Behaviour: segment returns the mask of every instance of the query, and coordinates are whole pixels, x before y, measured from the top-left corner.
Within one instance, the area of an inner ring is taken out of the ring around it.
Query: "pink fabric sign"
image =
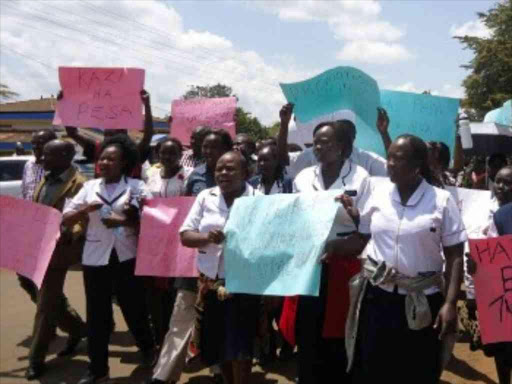
[[[193,130],[198,126],[205,125],[215,129],[226,129],[234,139],[236,132],[235,124],[236,100],[235,96],[226,98],[198,98],[186,100],[174,100],[172,103],[172,119],[171,136],[177,138],[184,144],[188,145],[190,142],[190,136]]]
[[[61,213],[56,209],[29,201],[6,196],[0,196],[0,267],[16,272],[30,279],[40,288],[60,234]]]
[[[482,340],[484,344],[512,341],[512,234],[500,237],[469,241],[470,245],[471,256],[477,265],[477,271],[474,277],[476,297]]]
[[[141,130],[143,126],[143,110],[140,92],[144,86],[145,71],[141,69],[129,68],[95,68],[59,67],[59,78],[64,97],[58,102],[53,124],[59,125],[108,129],[128,129]]]
[[[196,258],[196,250],[182,246],[180,239],[179,230],[195,200],[195,197],[173,197],[171,198],[156,198],[147,201],[142,213],[140,234],[139,239],[135,274],[145,276],[174,277],[197,277]]]

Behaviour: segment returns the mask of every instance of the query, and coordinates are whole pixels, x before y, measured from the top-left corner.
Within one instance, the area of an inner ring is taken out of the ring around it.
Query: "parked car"
[[[5,195],[22,198],[21,187],[21,183],[23,175],[23,170],[26,163],[29,159],[34,158],[31,156],[22,156],[16,157],[0,157],[0,195]],[[94,178],[94,164],[89,162],[85,158],[80,157],[73,159],[73,163],[82,174],[88,179]]]
[[[20,156],[16,157],[0,157],[0,195],[6,195],[21,198],[21,183],[24,167],[27,161],[33,157],[29,156]]]

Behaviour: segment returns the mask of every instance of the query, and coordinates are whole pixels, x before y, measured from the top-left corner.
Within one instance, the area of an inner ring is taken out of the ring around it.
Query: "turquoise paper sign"
[[[484,122],[488,122],[499,123],[497,124],[512,126],[512,100],[507,100],[502,107],[492,110],[485,115]]]
[[[442,141],[450,147],[452,155],[454,147],[456,127],[455,122],[458,114],[459,104],[459,99],[396,91],[381,90],[381,106],[387,110],[390,121],[390,134],[393,139],[402,134],[412,134],[421,138],[425,141]]]
[[[339,205],[334,200],[335,192],[319,192],[308,194],[283,194],[267,196],[245,197],[237,199],[231,210],[229,219],[224,229],[226,236],[224,250],[227,291],[233,293],[241,293],[288,296],[293,295],[309,295],[318,296],[319,290],[321,267],[319,260],[324,251],[325,243],[331,229]]]

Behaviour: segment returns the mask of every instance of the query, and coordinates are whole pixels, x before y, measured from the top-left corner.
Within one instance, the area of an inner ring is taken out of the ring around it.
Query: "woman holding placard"
[[[495,213],[491,222],[487,235],[489,237],[494,237],[508,235],[512,235],[512,166],[506,166],[499,171],[495,177],[493,191],[500,207]],[[512,342],[503,342],[499,343],[488,344],[483,346],[484,353],[488,356],[494,357],[499,381],[499,384],[507,384],[511,383],[512,369]],[[468,270],[473,275],[476,271],[476,264],[470,259],[468,259]],[[477,296],[479,291],[476,291]]]
[[[129,329],[133,335],[146,363],[150,365],[154,356],[154,345],[149,325],[146,307],[144,285],[141,278],[134,275],[137,246],[137,232],[140,219],[139,214],[139,199],[152,197],[143,181],[127,177],[137,164],[138,154],[137,148],[128,136],[118,135],[106,140],[103,145],[98,162],[100,177],[86,182],[81,190],[64,210],[63,225],[69,226],[84,218],[88,220],[86,240],[82,258],[86,298],[88,353],[90,361],[88,373],[79,381],[79,384],[94,384],[108,380],[109,375],[108,356],[108,347],[112,324],[112,297],[115,293]]]
[[[344,240],[346,247],[364,246],[371,236],[371,243],[368,247],[368,257],[360,274],[351,281],[351,305],[346,330],[347,349],[353,382],[358,383],[385,382],[438,384],[441,371],[441,341],[449,334],[455,332],[457,323],[456,304],[462,280],[462,261],[463,245],[467,238],[458,207],[450,193],[431,185],[432,177],[428,164],[428,147],[420,138],[410,135],[401,135],[391,145],[388,152],[387,166],[390,178],[375,183],[369,198],[360,214],[349,197],[343,195],[340,200],[355,221],[360,221],[359,232]],[[444,284],[445,296],[441,291]]]
[[[355,224],[340,205],[326,248],[326,255],[322,269],[320,292],[319,297],[301,296],[298,303],[296,318],[296,339],[298,347],[298,368],[299,384],[328,383],[334,377],[338,377],[341,384],[349,378],[343,374],[347,363],[344,342],[344,326],[349,304],[348,280],[360,270],[360,260],[342,258],[344,250],[337,246],[339,240],[356,230]],[[355,128],[352,122],[345,120],[320,124],[313,130],[314,153],[320,165],[307,168],[299,173],[294,182],[294,191],[299,193],[329,190],[335,190],[352,195],[357,206],[364,204],[369,182],[369,175],[363,168],[355,164],[348,158],[352,150],[352,133]]]
[[[247,160],[239,152],[228,152],[218,160],[215,170],[215,180],[218,186],[203,191],[199,194],[180,231],[183,245],[199,250],[197,263],[200,274],[200,289],[198,303],[203,312],[200,324],[200,348],[202,360],[208,365],[219,364],[226,384],[248,384],[252,363],[253,345],[257,324],[259,304],[259,296],[239,294],[231,295],[224,289],[224,272],[223,243],[225,239],[223,229],[235,199],[242,196],[253,196],[261,194],[245,182],[249,172]]]

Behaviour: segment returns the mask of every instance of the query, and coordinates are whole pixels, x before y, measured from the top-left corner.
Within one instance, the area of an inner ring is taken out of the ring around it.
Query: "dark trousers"
[[[37,301],[38,289],[35,283],[31,280],[23,275],[17,274],[18,280],[20,284],[20,286],[29,296],[31,300],[34,304],[37,304]]]
[[[354,364],[352,375],[354,383],[365,383],[382,382],[400,384],[410,383],[421,384],[431,384],[438,383],[441,371],[440,357],[441,351],[441,343],[438,338],[438,330],[433,329],[432,325],[420,330],[413,330],[409,329],[405,313],[405,296],[398,293],[390,293],[378,287],[373,287],[369,283],[361,307]],[[442,293],[438,293],[427,296],[433,319],[433,323],[444,301]]]
[[[176,298],[176,290],[174,287],[174,279],[166,279],[158,277],[145,277],[146,301],[153,331],[155,342],[158,346],[162,346],[165,337],[169,329],[169,325]],[[158,286],[157,280],[167,280],[167,289]]]
[[[92,373],[101,376],[108,373],[108,347],[112,326],[112,295],[115,294],[127,325],[134,338],[139,349],[146,350],[153,348],[154,346],[150,329],[145,300],[145,291],[142,278],[134,276],[135,259],[119,262],[116,252],[113,250],[108,266],[83,266],[86,299],[88,351],[90,362],[89,368]]]
[[[296,340],[298,348],[298,384],[323,384],[332,382],[333,378],[336,378],[336,382],[341,384],[349,382],[349,376],[346,372],[347,362],[344,339],[342,338],[323,338],[322,335],[326,308],[327,294],[327,280],[328,272],[324,265],[322,273],[320,292],[319,297],[305,296],[300,296],[298,304],[296,319]]]
[[[65,279],[67,272],[67,268],[54,268],[50,267],[46,273],[38,295],[37,308],[34,322],[32,343],[29,355],[29,360],[32,365],[40,364],[44,362],[48,349],[50,343],[54,335],[56,326],[73,337],[79,337],[84,334],[86,327],[80,316],[70,305],[63,291]]]

